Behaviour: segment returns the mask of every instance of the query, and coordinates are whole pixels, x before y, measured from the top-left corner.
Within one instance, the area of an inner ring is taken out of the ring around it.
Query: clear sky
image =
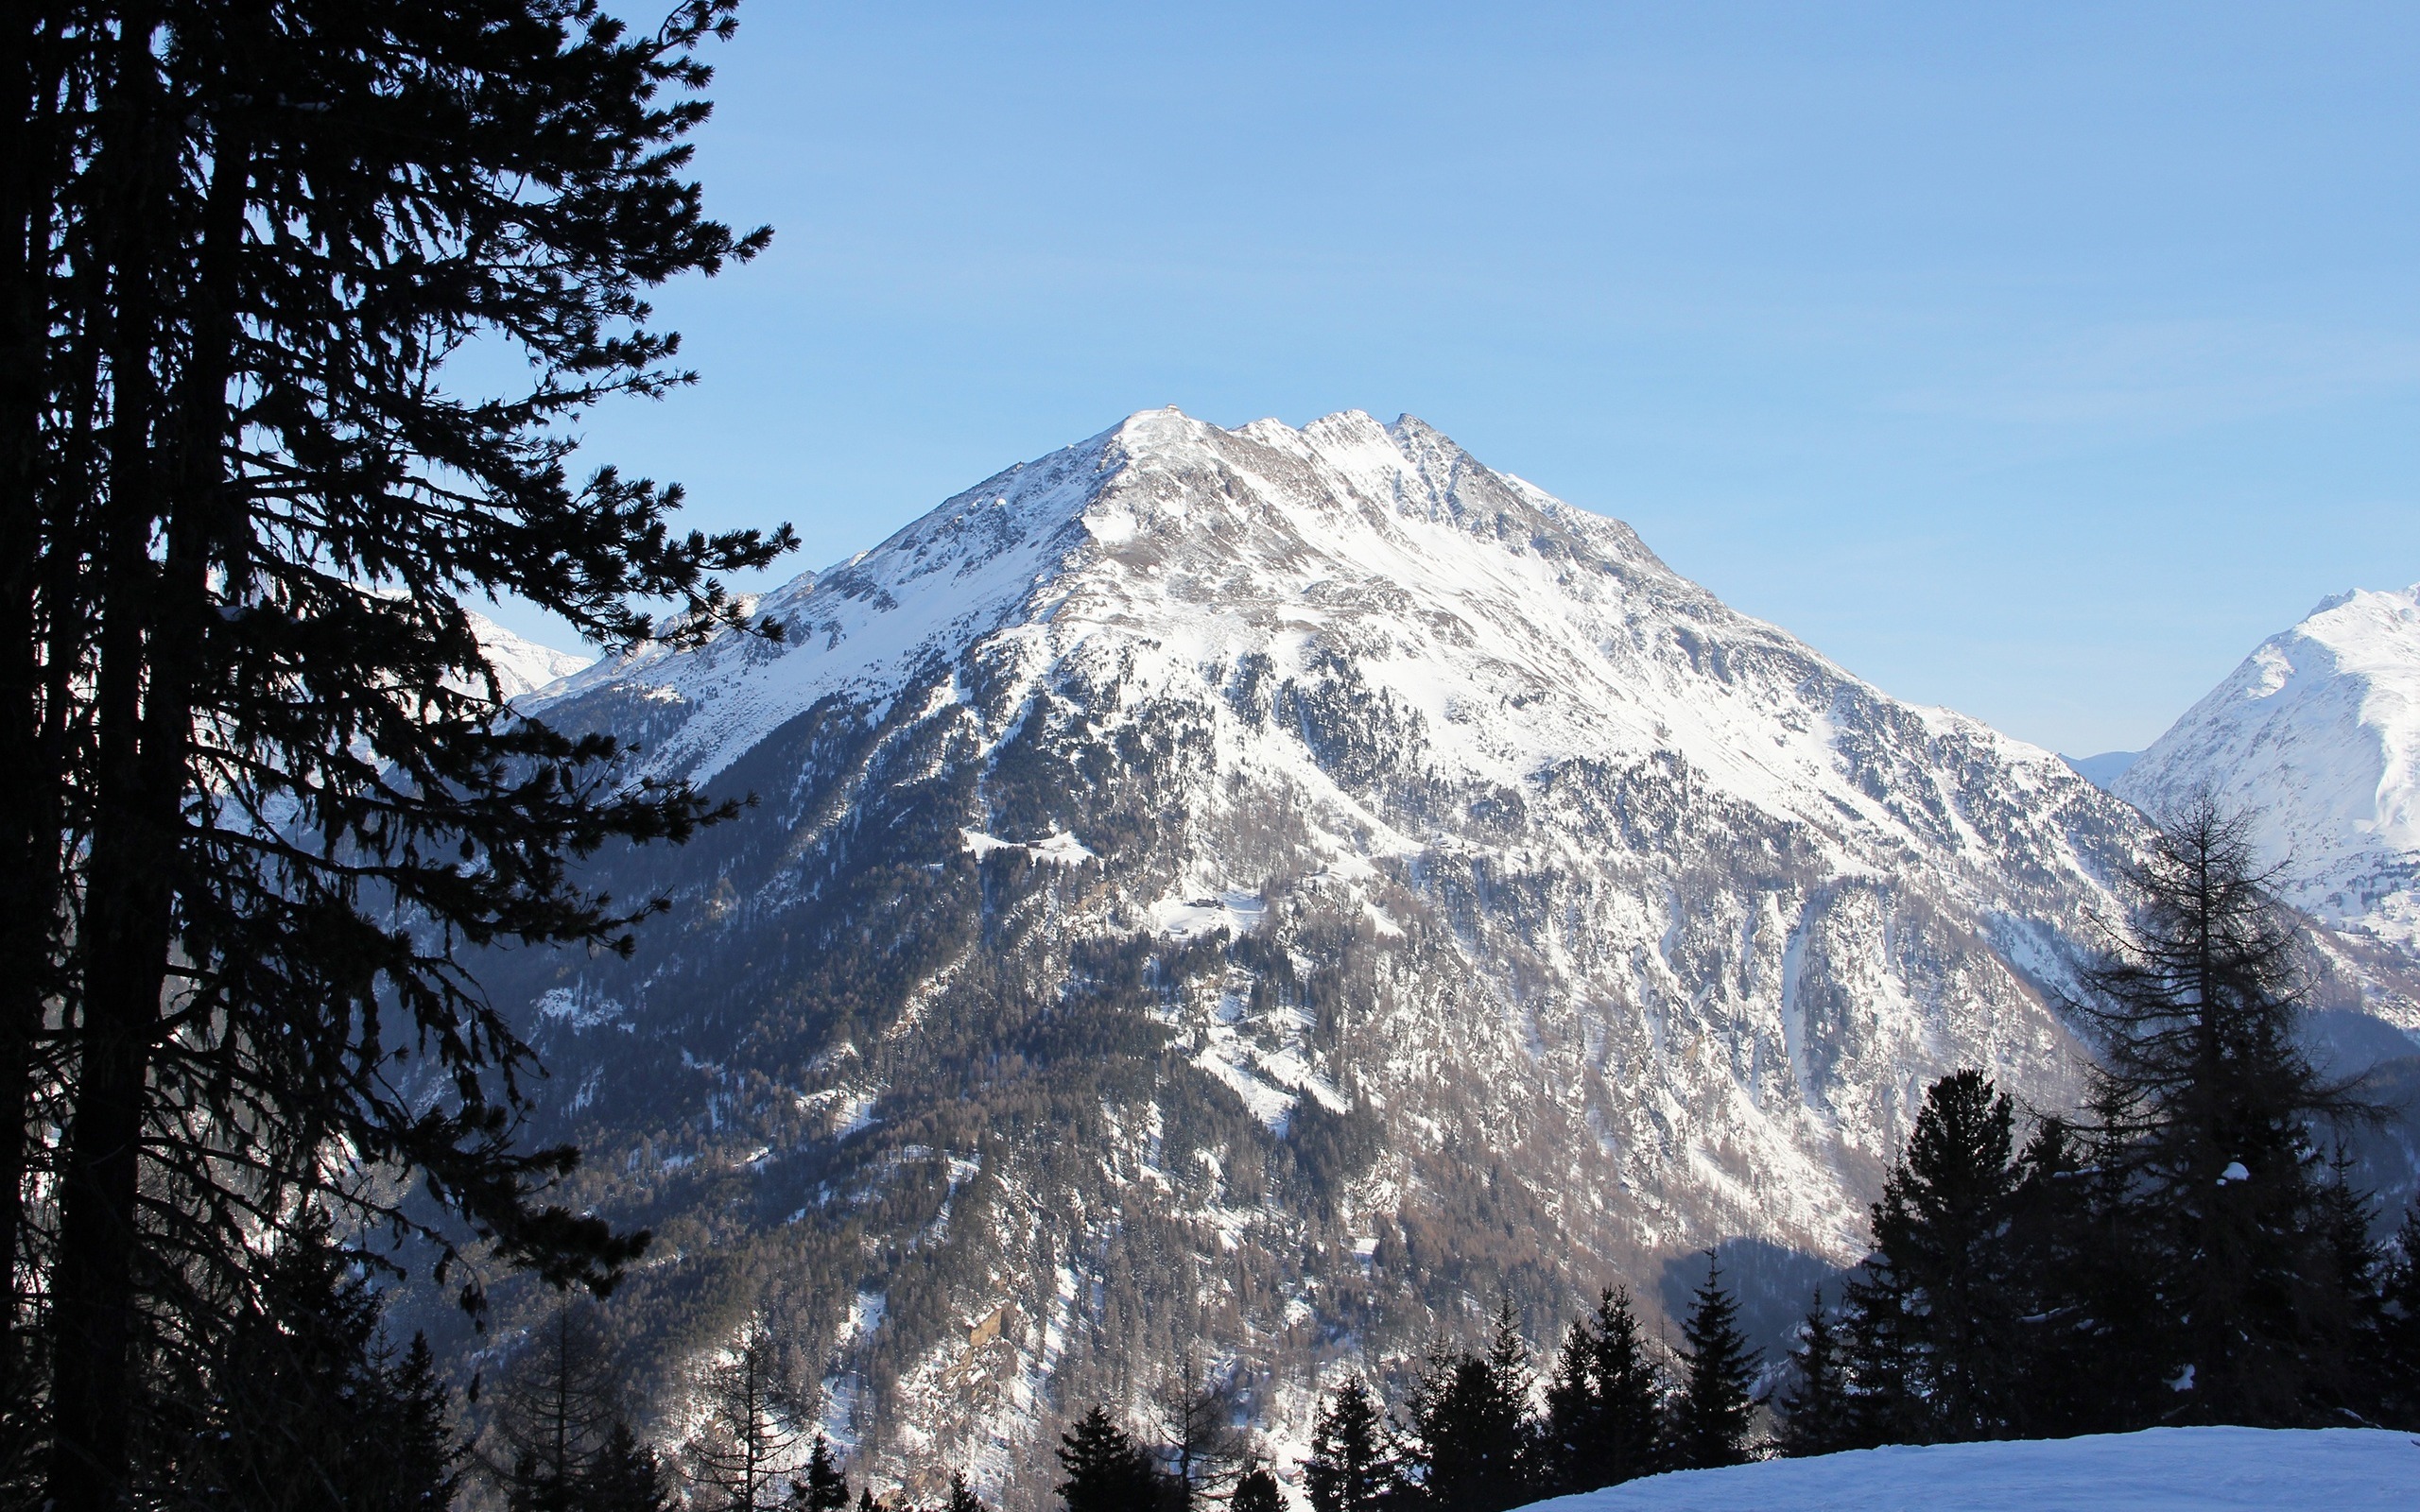
[[[1634,525],[1670,564],[1900,696],[1953,706],[2071,754],[2145,744],[2258,643],[2334,591],[2420,580],[2420,4],[827,4],[751,0],[720,70],[699,162],[717,215],[778,231],[758,263],[661,298],[704,382],[666,403],[602,411],[588,428],[596,455],[689,485],[698,524],[790,519],[806,540],[797,568],[845,558],[987,474],[1166,403],[1228,426],[1270,414],[1294,423],[1340,408],[1420,415],[1491,464]]]

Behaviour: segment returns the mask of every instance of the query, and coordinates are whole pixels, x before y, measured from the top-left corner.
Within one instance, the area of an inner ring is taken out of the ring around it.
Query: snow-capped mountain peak
[[[485,977],[499,1002],[526,1004],[595,1175],[574,1197],[691,1234],[798,1309],[784,1336],[829,1342],[834,1397],[870,1456],[945,1445],[1015,1507],[1045,1505],[1059,1412],[1118,1389],[1177,1325],[1294,1395],[1335,1349],[1402,1358],[1510,1287],[1559,1313],[1617,1276],[1651,1289],[1667,1260],[1716,1243],[1770,1295],[1777,1329],[1823,1265],[1860,1254],[1865,1208],[1931,1076],[1975,1065],[2045,1107],[2070,1095],[2076,1045],[2049,1004],[2142,833],[2140,816],[2049,754],[1951,712],[1902,704],[1669,570],[1628,528],[1483,465],[1426,424],[1355,413],[1228,428],[1157,409],[967,489],[859,557],[764,596],[784,641],[736,634],[587,670],[549,692],[548,721],[622,733],[654,765],[760,801],[676,852],[621,853],[600,864],[599,889],[674,903],[629,960],[512,954]],[[679,1260],[645,1280],[649,1297],[708,1282]],[[841,1317],[819,1298],[889,1297]]]
[[[475,610],[463,610],[496,678],[498,690],[507,702],[535,692],[589,667],[596,659],[594,654],[562,651],[525,638]]]
[[[2294,901],[2330,921],[2410,947],[2420,944],[2420,586],[2397,591],[2355,591],[2326,598],[2297,625],[2267,641],[2174,725],[2116,783],[2116,791],[2155,816],[2204,788],[2247,816],[2266,860],[2285,868]]]

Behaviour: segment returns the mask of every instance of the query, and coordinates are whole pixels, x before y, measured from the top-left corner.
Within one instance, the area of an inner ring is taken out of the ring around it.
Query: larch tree
[[[687,1450],[696,1482],[721,1512],[768,1512],[783,1501],[779,1486],[794,1467],[792,1453],[805,1412],[782,1366],[775,1339],[761,1324],[751,1324],[720,1357],[710,1362],[702,1371],[698,1395],[705,1418]],[[825,1468],[838,1479],[820,1434],[816,1441]],[[838,1506],[846,1506],[845,1486],[840,1486]]]
[[[2315,1280],[2335,1269],[2316,1134],[2322,1124],[2360,1117],[2366,1109],[2315,1069],[2296,1035],[2307,995],[2298,927],[2271,894],[2243,824],[2204,796],[2169,818],[2128,880],[2135,897],[2132,916],[2070,1006],[2095,1030],[2100,1058],[2092,1072],[2100,1159],[2122,1171],[2125,1219],[2151,1248],[2175,1420],[2282,1426],[2311,1420],[2335,1363],[2311,1357],[2308,1342],[2326,1322],[2314,1312]]]

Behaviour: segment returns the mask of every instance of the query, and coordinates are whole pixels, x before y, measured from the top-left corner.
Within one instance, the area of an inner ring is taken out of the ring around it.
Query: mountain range
[[[1630,529],[1489,468],[1414,418],[1219,427],[1164,409],[984,480],[866,553],[762,598],[783,640],[739,635],[587,667],[523,700],[558,726],[612,729],[640,747],[633,775],[683,776],[752,806],[683,849],[600,857],[612,891],[671,901],[631,958],[500,954],[481,972],[499,1002],[520,1006],[552,1072],[537,1130],[587,1150],[577,1200],[658,1235],[648,1259],[605,1306],[659,1436],[685,1432],[684,1373],[752,1320],[772,1324],[821,1429],[879,1481],[928,1491],[953,1467],[1013,1510],[1046,1501],[1056,1428],[1097,1400],[1133,1405],[1197,1350],[1228,1374],[1279,1456],[1307,1430],[1311,1392],[1343,1360],[1389,1376],[1511,1298],[1542,1341],[1598,1286],[1624,1280],[1654,1309],[1720,1257],[1770,1333],[1861,1247],[1864,1212],[1930,1078],[1973,1064],[2042,1108],[2073,1096],[2082,1052],[2055,1005],[2119,904],[2113,884],[2148,832],[2142,812],[2231,737],[2166,738],[2107,793],[2059,758],[1949,711],[1903,704],[1670,571]],[[2411,876],[2346,843],[2310,905],[2354,941],[2327,955],[2319,1005],[2397,1041],[2420,1013],[2390,970]],[[2328,677],[2292,646],[2277,690],[2308,685],[2302,763],[2319,760]],[[497,1334],[461,1346],[504,1367],[534,1294]],[[2244,724],[2224,688],[2195,712],[2215,731]]]

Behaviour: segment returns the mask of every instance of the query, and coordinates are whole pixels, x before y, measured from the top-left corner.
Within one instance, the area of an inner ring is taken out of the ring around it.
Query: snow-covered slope
[[[2272,1430],[2205,1426],[2057,1440],[1899,1447],[1657,1476],[1600,1491],[1534,1504],[1556,1512],[2403,1512],[2420,1500],[2420,1443],[2408,1435],[2377,1430]]]
[[[651,767],[759,802],[683,850],[606,857],[602,885],[675,904],[630,959],[509,956],[485,974],[500,1002],[523,1001],[556,1076],[552,1132],[593,1152],[577,1200],[662,1234],[658,1258],[612,1301],[648,1349],[633,1379],[667,1382],[745,1306],[773,1313],[825,1383],[826,1428],[888,1481],[955,1462],[1017,1507],[1046,1503],[1054,1425],[1094,1400],[1135,1400],[1197,1340],[1250,1383],[1253,1414],[1275,1435],[1303,1430],[1316,1371],[1341,1352],[1387,1371],[1512,1294],[1543,1335],[1598,1285],[1626,1278],[1650,1302],[1708,1245],[1784,1318],[1825,1265],[1857,1258],[1865,1207],[1930,1077],[1974,1064],[2047,1106],[2069,1095],[2075,1048],[2047,1002],[2142,821],[2053,756],[1947,711],[1903,705],[1667,569],[1629,529],[1485,467],[1422,422],[1356,414],[1227,429],[1154,410],[963,492],[873,550],[764,599],[790,632],[589,668],[530,707],[634,740]]]
[[[2156,816],[2205,786],[2249,816],[2266,859],[2284,868],[2291,901],[2340,928],[2420,954],[2420,587],[2394,592],[2357,591],[2328,599],[2299,624],[2265,643],[2157,741],[2115,783],[2117,793]]]
[[[548,686],[589,666],[596,660],[593,653],[564,652],[527,639],[475,611],[464,610],[494,673],[503,697],[509,701]]]

